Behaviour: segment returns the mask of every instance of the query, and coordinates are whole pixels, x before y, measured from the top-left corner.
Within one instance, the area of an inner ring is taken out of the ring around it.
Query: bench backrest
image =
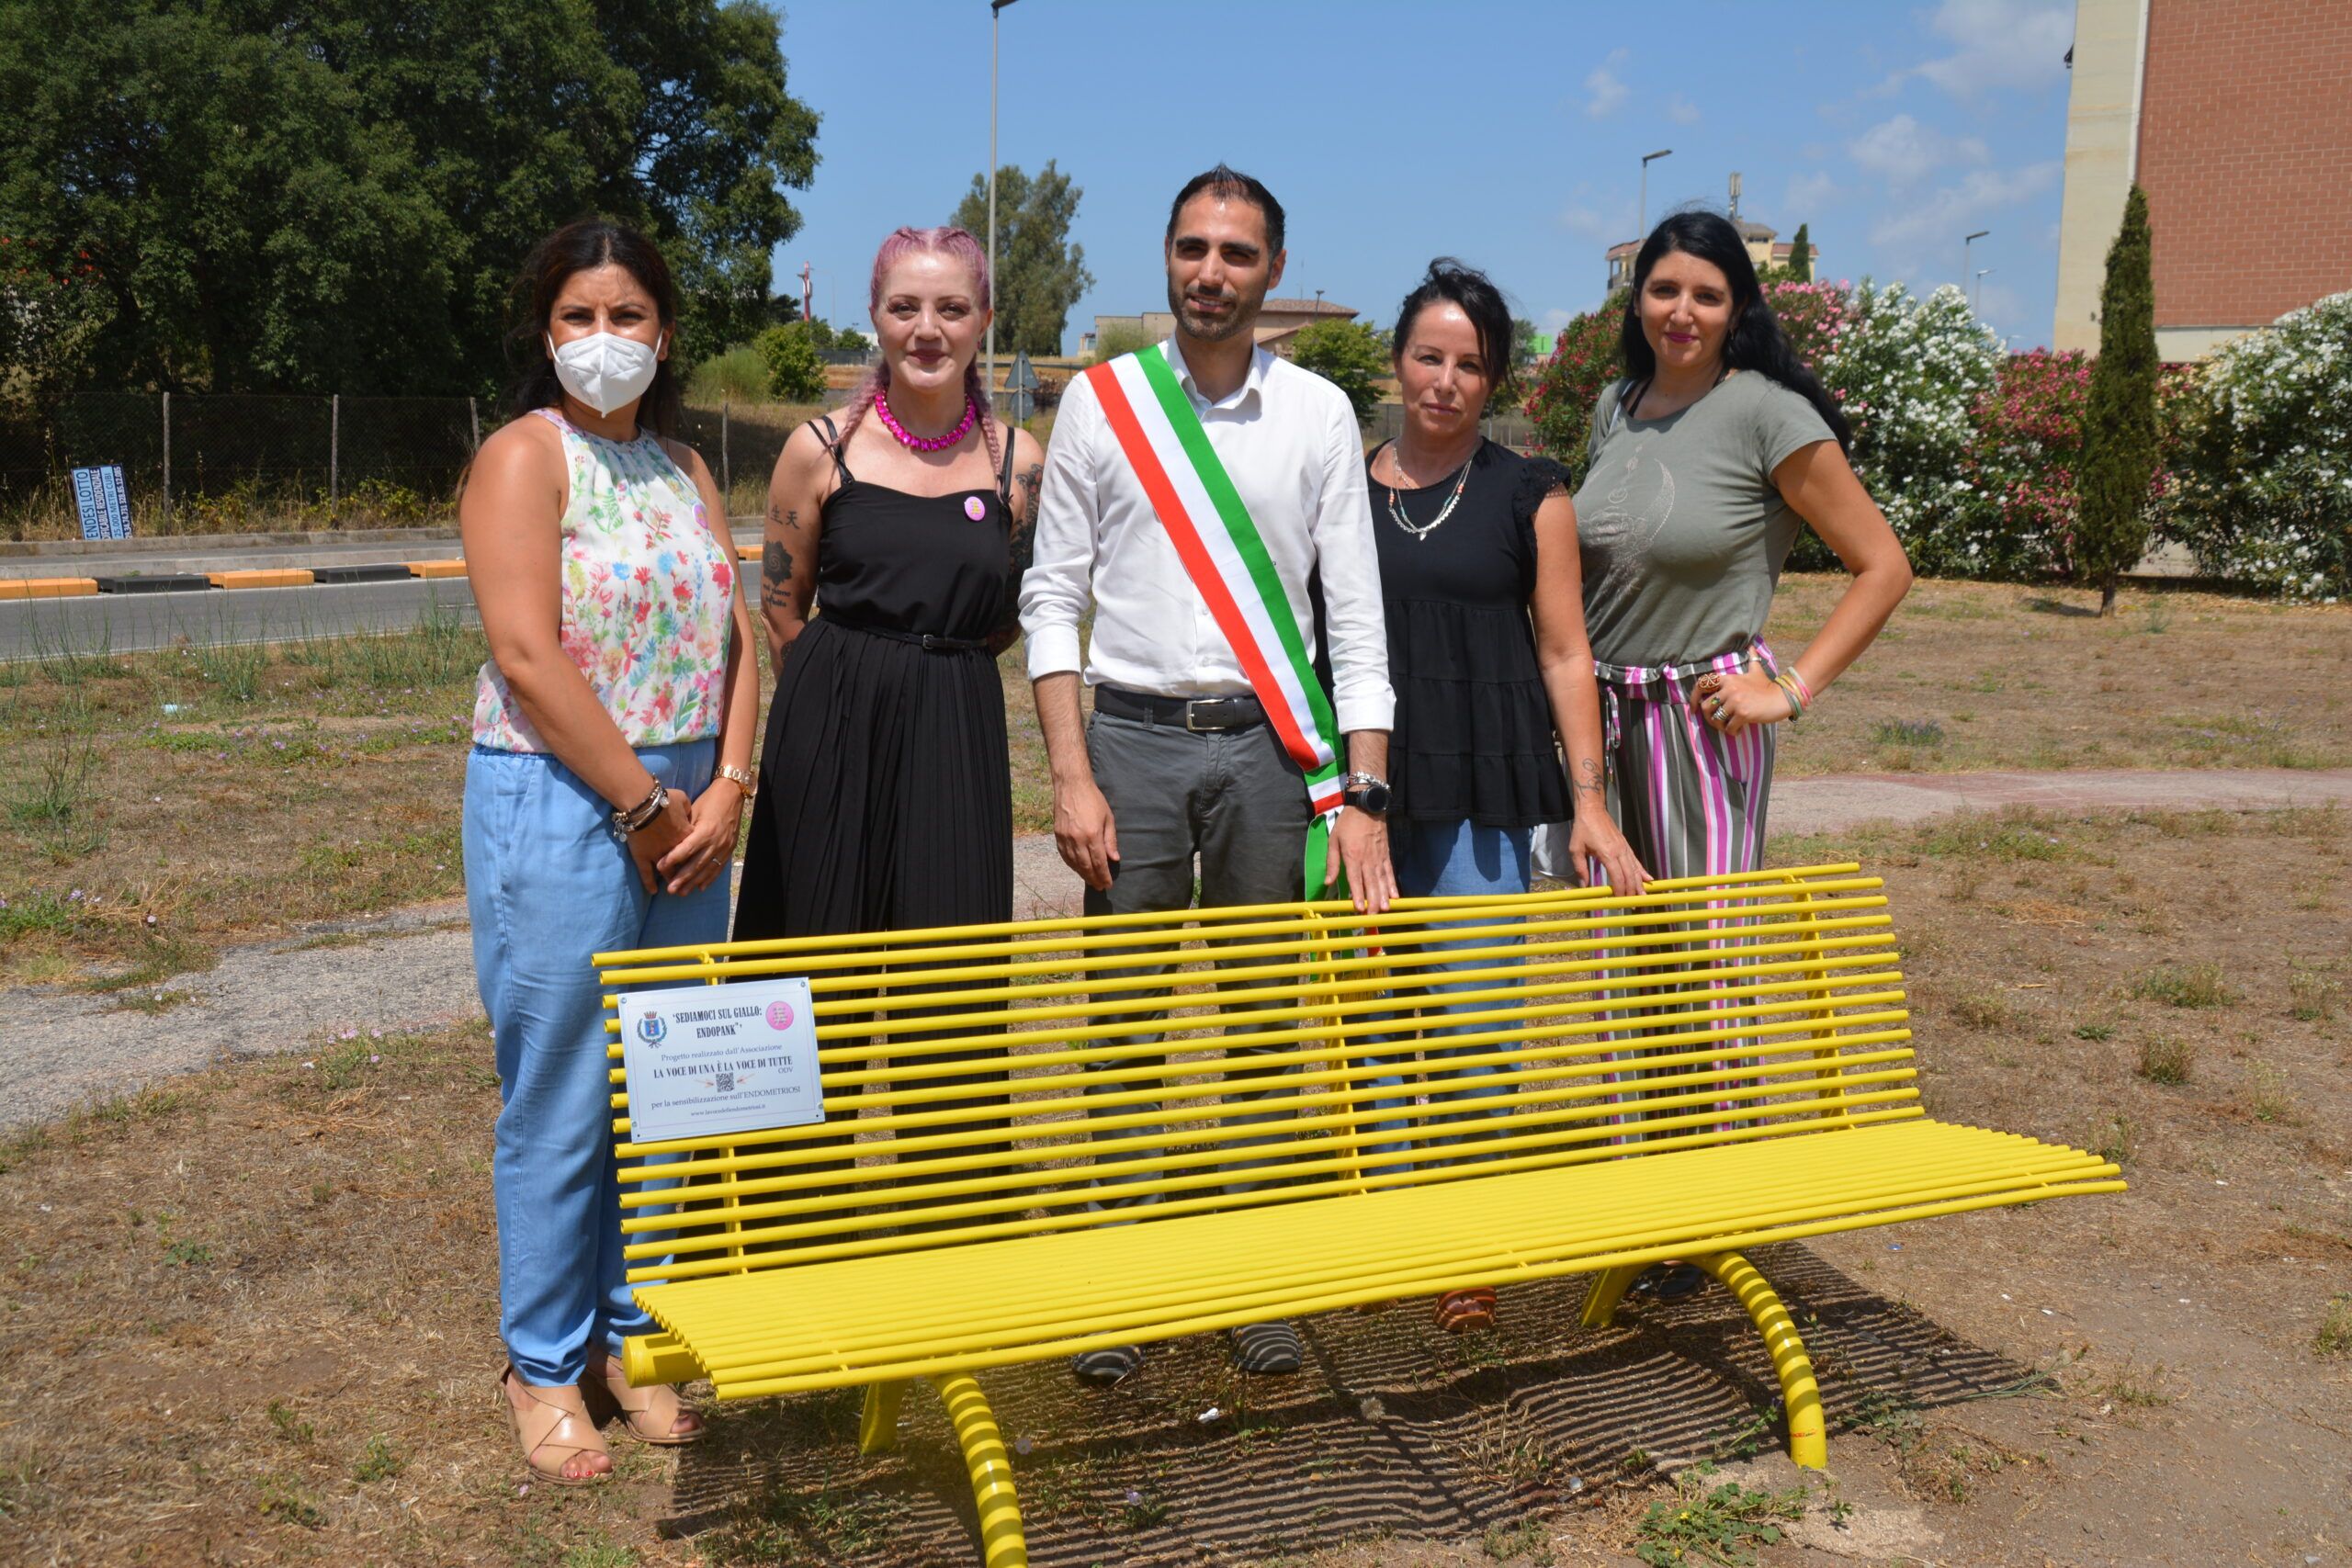
[[[726,944],[597,955],[607,988],[800,976],[812,982],[827,1117],[823,1125],[662,1143],[631,1142],[618,1041],[611,1077],[631,1280],[673,1280],[1389,1188],[1839,1128],[1919,1114],[1897,955],[1880,880],[1844,864],[1661,882],[1637,897],[1585,888],[1498,898],[1407,900],[1373,919],[1340,903],[1295,904]],[[1144,1207],[1104,1207],[1106,1196],[1153,1199]]]

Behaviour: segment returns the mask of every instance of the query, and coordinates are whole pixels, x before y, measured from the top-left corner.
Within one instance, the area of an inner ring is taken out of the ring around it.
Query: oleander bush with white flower
[[[2332,601],[2352,596],[2352,291],[2332,296],[2279,319],[2270,329],[2233,340],[2195,370],[2169,409],[2169,479],[2156,505],[2157,536],[2184,544],[2209,575],[2267,588],[2290,598]]]

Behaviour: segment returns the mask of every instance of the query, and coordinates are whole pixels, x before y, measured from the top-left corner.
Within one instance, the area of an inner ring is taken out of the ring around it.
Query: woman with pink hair
[[[1010,773],[1002,694],[994,657],[1012,642],[1044,458],[1036,440],[993,419],[975,360],[990,315],[989,275],[981,247],[962,228],[897,229],[876,253],[869,293],[879,362],[842,414],[805,423],[785,444],[772,477],[760,593],[775,683],[733,934],[740,940],[1003,921],[1011,918],[1012,887]]]

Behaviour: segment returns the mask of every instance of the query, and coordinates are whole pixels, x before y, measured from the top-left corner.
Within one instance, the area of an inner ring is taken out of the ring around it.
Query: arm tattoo
[[[1573,786],[1578,795],[1589,794],[1599,795],[1604,792],[1602,766],[1597,759],[1587,758],[1580,761],[1578,767],[1579,776]]]
[[[794,569],[794,558],[779,540],[770,539],[763,544],[763,558],[762,598],[765,600],[786,592]]]
[[[1019,511],[1025,521],[1034,525],[1036,514],[1042,485],[1043,463],[1034,463],[1017,475],[1015,480],[1015,490],[1020,498]]]

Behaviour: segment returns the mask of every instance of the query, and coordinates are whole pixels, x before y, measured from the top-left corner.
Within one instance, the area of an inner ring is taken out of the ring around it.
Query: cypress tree
[[[1786,265],[1790,276],[1799,282],[1812,282],[1812,249],[1809,243],[1808,224],[1801,222],[1793,240]]]
[[[2158,366],[2153,315],[2151,239],[2144,192],[2134,184],[2129,195],[2120,230],[2109,254],[2101,296],[2099,352],[2093,367],[2084,422],[2083,457],[2078,473],[2074,564],[2077,580],[2100,588],[2100,615],[2111,615],[2120,575],[2137,564],[2146,547],[2148,494],[2156,462],[2157,429],[2155,399]]]

